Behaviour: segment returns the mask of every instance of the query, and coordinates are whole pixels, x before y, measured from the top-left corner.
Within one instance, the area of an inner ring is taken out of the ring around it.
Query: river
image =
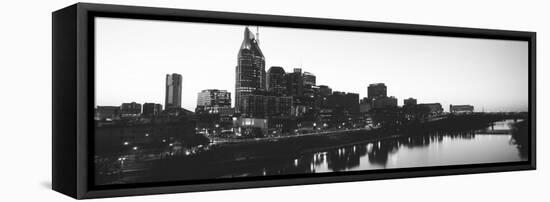
[[[519,120],[506,120],[492,123],[489,127],[483,129],[448,132],[424,132],[389,134],[380,133],[369,138],[361,137],[372,133],[355,132],[355,136],[351,135],[345,136],[349,138],[360,137],[357,141],[344,141],[345,137],[335,136],[311,136],[289,139],[284,142],[273,142],[226,144],[222,146],[204,147],[194,152],[156,160],[140,161],[129,157],[113,172],[98,173],[95,180],[100,184],[108,184],[186,180],[256,176],[283,175],[301,174],[401,168],[509,162],[527,161],[528,151],[527,138],[528,134],[526,122]],[[331,146],[338,143],[342,146]]]
[[[456,165],[524,161],[528,160],[521,153],[513,139],[511,126],[516,121],[512,120],[498,121],[486,129],[448,133],[441,133],[398,135],[382,139],[334,148],[312,153],[304,154],[296,158],[289,160],[283,165],[275,165],[265,166],[259,170],[230,175],[226,177],[284,174],[315,173],[381,169]]]

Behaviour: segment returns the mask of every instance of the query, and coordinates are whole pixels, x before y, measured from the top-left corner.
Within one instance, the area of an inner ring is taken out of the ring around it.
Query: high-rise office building
[[[313,97],[314,97],[314,91],[313,86],[317,85],[316,84],[316,76],[313,74],[309,72],[305,72],[302,74],[303,84],[303,92],[304,96]]]
[[[370,84],[368,87],[368,98],[371,98],[387,97],[387,88],[384,83],[377,83],[373,84]]]
[[[301,96],[303,95],[304,85],[303,79],[302,72],[301,68],[294,68],[294,72],[286,74],[287,88],[287,95],[290,96]]]
[[[181,107],[182,93],[182,76],[179,74],[174,73],[172,74],[167,74],[166,77],[166,85],[165,104],[165,108],[166,110],[175,109],[180,109]]]
[[[267,88],[268,92],[273,93],[277,95],[286,95],[287,91],[286,84],[286,76],[285,70],[281,67],[275,66],[271,66],[267,73]]]
[[[231,108],[231,93],[225,90],[211,89],[206,89],[198,93],[197,101],[197,105],[196,112],[199,113],[203,113],[218,114],[223,109],[227,109]]]
[[[235,109],[240,112],[241,96],[249,95],[256,91],[264,91],[266,88],[265,58],[259,46],[258,39],[246,26],[244,33],[244,38],[238,53],[238,59],[236,69],[235,98]]]

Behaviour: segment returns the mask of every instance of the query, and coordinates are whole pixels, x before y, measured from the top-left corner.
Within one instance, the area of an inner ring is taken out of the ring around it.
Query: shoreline
[[[427,126],[418,126],[396,130],[379,129],[371,130],[342,131],[337,134],[320,134],[270,139],[264,139],[260,141],[231,142],[209,145],[207,150],[195,154],[180,156],[172,156],[167,158],[148,161],[145,165],[146,169],[135,173],[125,173],[124,181],[136,182],[157,181],[161,180],[168,181],[175,179],[182,180],[196,180],[236,175],[240,173],[254,173],[250,176],[262,175],[254,172],[261,170],[265,166],[272,166],[277,167],[282,166],[285,174],[300,173],[305,171],[295,171],[284,166],[291,160],[306,155],[336,148],[350,146],[369,142],[395,138],[410,137],[422,137],[432,133],[436,135],[443,134],[464,133],[464,131],[473,131],[486,127],[489,123],[483,124],[469,124],[439,132],[423,129]],[[121,182],[107,182],[103,181],[107,184],[116,184]],[[515,124],[523,122],[519,121]]]

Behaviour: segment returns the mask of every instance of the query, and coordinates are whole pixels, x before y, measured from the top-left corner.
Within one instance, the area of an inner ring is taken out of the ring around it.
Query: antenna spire
[[[256,26],[257,30],[256,28],[256,40],[259,46],[260,41],[259,40],[259,26]]]

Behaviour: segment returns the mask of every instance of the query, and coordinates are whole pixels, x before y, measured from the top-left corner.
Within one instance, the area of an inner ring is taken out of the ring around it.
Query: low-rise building
[[[372,99],[372,108],[377,109],[389,108],[393,108],[397,107],[397,102],[398,104],[397,98],[396,98],[392,96],[390,97],[377,97]]]
[[[141,104],[134,102],[130,102],[132,103],[123,103],[120,108],[121,110],[121,116],[124,117],[135,117],[140,115],[141,114],[142,106]]]
[[[119,118],[120,116],[120,107],[118,106],[97,106],[95,110],[94,120],[114,120]]]
[[[442,105],[439,103],[424,103],[422,104],[418,104],[417,106],[425,108],[429,109],[428,110],[428,114],[431,116],[441,115],[443,112],[444,111]]]
[[[144,103],[143,106],[143,115],[148,117],[155,116],[159,115],[162,111],[162,106],[161,104],[151,103]]]
[[[197,100],[197,106],[195,112],[199,114],[201,113],[218,114],[222,110],[231,108],[231,93],[225,90],[211,89],[206,89],[198,93]]]
[[[474,106],[470,105],[450,105],[450,110],[449,110],[451,114],[469,114],[474,112]]]
[[[416,105],[417,103],[417,99],[411,98],[407,98],[409,99],[404,99],[404,107]]]
[[[259,118],[242,118],[244,117],[239,118],[235,117],[234,119],[233,117],[233,126],[235,129],[235,133],[237,136],[252,137],[263,137],[268,131],[268,121],[267,119]]]

